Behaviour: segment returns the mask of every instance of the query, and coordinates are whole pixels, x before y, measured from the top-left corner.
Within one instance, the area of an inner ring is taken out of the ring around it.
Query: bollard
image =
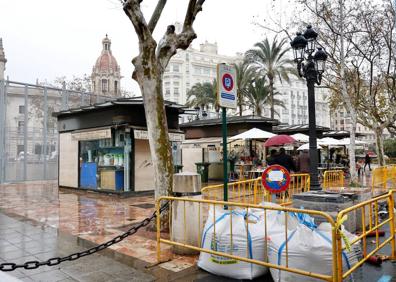
[[[201,242],[200,241],[202,230],[204,225],[203,218],[204,211],[202,206],[197,203],[178,201],[172,203],[172,220],[171,239],[174,241],[198,247],[200,247]],[[173,190],[174,196],[180,197],[197,198],[201,199],[201,175],[197,173],[185,172],[174,174],[174,181]],[[173,253],[182,255],[197,254],[198,252],[190,249],[177,246],[173,246]]]

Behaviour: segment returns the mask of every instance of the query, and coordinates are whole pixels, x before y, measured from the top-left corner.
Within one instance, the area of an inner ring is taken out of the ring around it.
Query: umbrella
[[[299,151],[304,150],[309,150],[309,143],[307,143],[303,145],[298,148],[297,150],[301,150]],[[317,149],[321,149],[323,148],[319,145],[317,145]]]
[[[317,143],[323,146],[340,146],[344,145],[341,141],[330,137],[326,137],[326,138],[319,139],[318,138]]]
[[[233,140],[244,139],[242,140],[249,139],[267,139],[277,135],[257,128],[253,128],[249,130],[235,136],[229,138],[229,140]]]
[[[309,142],[309,136],[301,133],[297,133],[290,136],[293,137],[296,141],[304,143],[307,142]]]
[[[350,138],[346,138],[339,140],[340,144],[345,145],[350,145],[351,141],[350,142]],[[358,145],[362,145],[367,144],[367,142],[355,139],[355,144]]]
[[[278,135],[268,139],[264,144],[265,147],[276,146],[278,146],[295,143],[297,141],[292,137],[288,135]]]

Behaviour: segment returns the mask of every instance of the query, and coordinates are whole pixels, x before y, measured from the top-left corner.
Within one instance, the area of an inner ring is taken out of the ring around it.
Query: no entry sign
[[[224,64],[217,64],[217,89],[218,103],[220,107],[236,109],[237,107],[236,73],[236,71],[234,67]]]
[[[265,171],[263,172],[262,177],[262,183],[265,189],[271,192],[272,193],[279,193],[284,191],[289,187],[290,181],[290,174],[285,167],[284,167],[280,165],[272,165],[268,167],[267,167]]]

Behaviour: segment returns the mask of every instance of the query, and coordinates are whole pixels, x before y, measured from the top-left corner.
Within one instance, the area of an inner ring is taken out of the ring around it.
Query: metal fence
[[[264,201],[277,203],[284,206],[292,205],[292,195],[299,193],[310,191],[310,174],[291,174],[290,177],[291,181],[287,190],[276,194],[271,193],[262,187],[262,181],[261,177],[233,182],[228,183],[228,199],[234,202],[243,203],[258,204]],[[215,185],[207,186],[201,189],[202,194],[205,199],[214,200],[223,200],[223,184]]]
[[[58,176],[58,135],[56,118],[52,116],[53,112],[70,109],[102,102],[113,99],[115,97],[104,96],[62,88],[57,88],[25,83],[16,82],[7,80],[0,80],[0,183],[36,180],[55,180]]]

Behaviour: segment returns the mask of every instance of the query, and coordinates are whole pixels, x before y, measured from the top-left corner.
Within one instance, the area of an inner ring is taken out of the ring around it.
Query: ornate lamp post
[[[320,85],[325,66],[325,62],[327,58],[327,54],[319,47],[315,53],[314,52],[316,48],[316,41],[318,34],[313,30],[311,25],[308,25],[304,34],[298,33],[296,37],[290,42],[293,49],[295,61],[297,64],[298,74],[306,79],[308,90],[308,102],[309,124],[309,144],[310,166],[310,190],[321,190],[318,178],[318,160],[317,143],[316,124],[315,101],[315,83]]]

